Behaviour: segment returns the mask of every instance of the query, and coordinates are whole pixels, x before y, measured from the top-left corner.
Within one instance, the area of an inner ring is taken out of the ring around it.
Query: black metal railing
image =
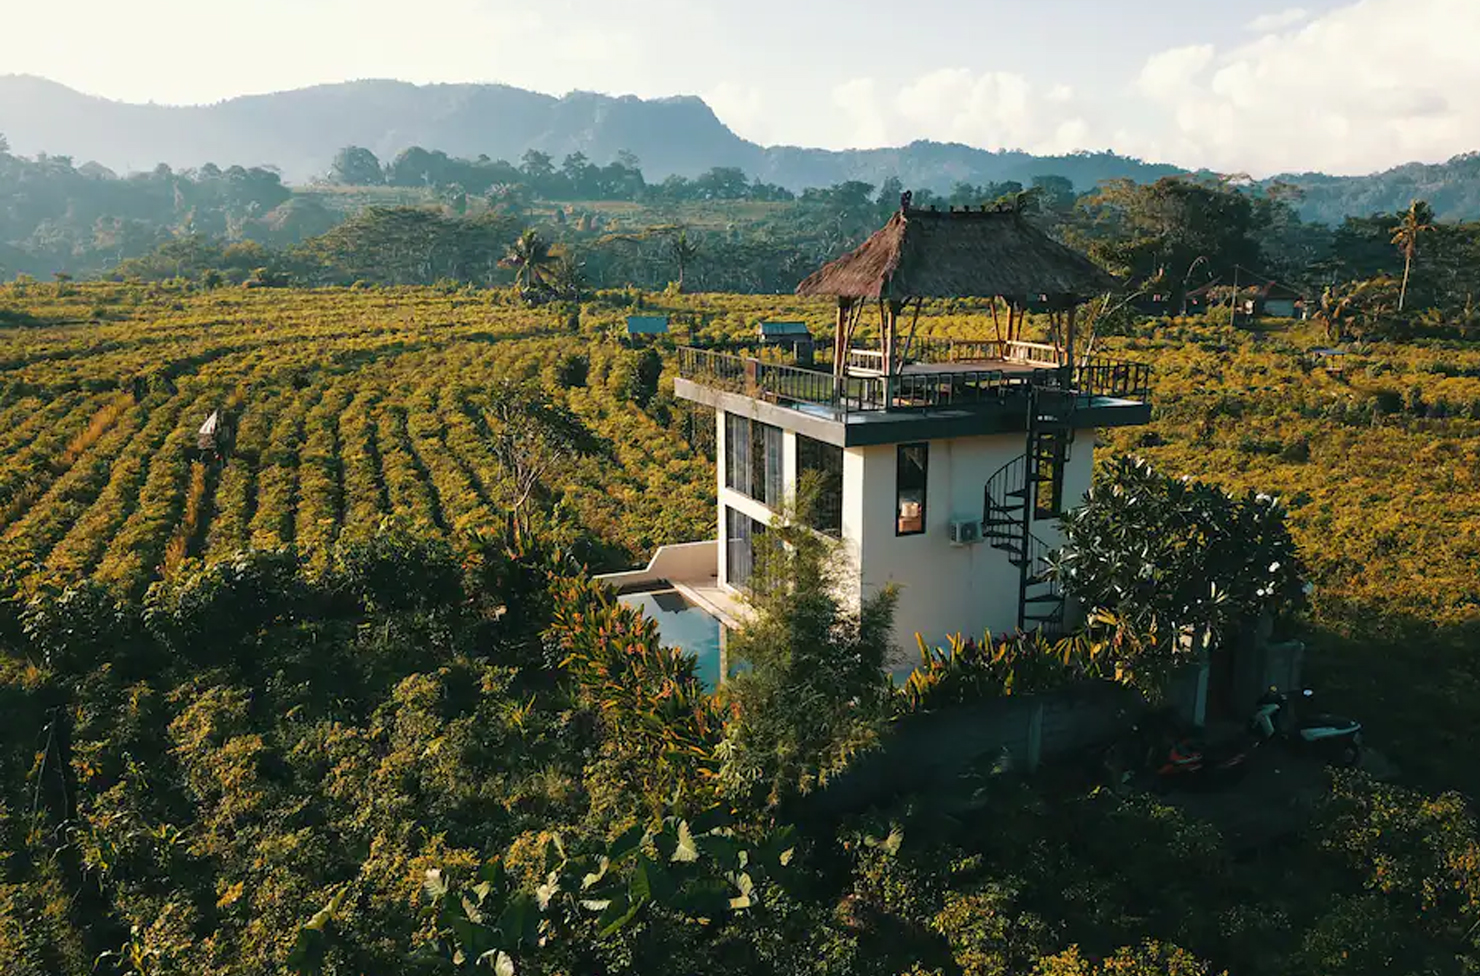
[[[1151,367],[1146,364],[1112,359],[1096,356],[1082,363],[1076,369],[1075,391],[1083,394],[1146,402],[1150,401]]]
[[[822,407],[837,413],[861,411],[905,411],[1006,403],[1026,395],[1030,389],[1062,389],[1066,371],[1057,368],[912,371],[889,377],[877,375],[850,375],[839,379],[828,368],[812,368],[713,349],[682,347],[678,350],[680,377],[712,387],[776,403]],[[1076,368],[1074,393],[1142,401],[1149,399],[1150,367],[1143,364],[1095,358]],[[924,346],[926,355],[964,356],[961,344]],[[996,347],[995,342],[966,344],[967,350],[972,346]],[[971,362],[972,358],[954,358],[945,362]]]

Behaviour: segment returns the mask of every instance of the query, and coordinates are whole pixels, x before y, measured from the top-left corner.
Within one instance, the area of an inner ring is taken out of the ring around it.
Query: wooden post
[[[1075,320],[1077,308],[1070,298],[1070,304],[1064,318],[1064,335],[1066,376],[1065,387],[1072,390],[1076,381],[1075,344]]]
[[[899,365],[897,361],[898,347],[898,317],[903,304],[894,300],[888,300],[884,315],[884,320],[882,351],[883,356],[882,369],[886,376],[894,376],[898,371]]]
[[[840,380],[846,375],[846,366],[849,344],[849,338],[848,334],[851,300],[845,297],[839,297],[835,328],[833,369],[835,377]]]

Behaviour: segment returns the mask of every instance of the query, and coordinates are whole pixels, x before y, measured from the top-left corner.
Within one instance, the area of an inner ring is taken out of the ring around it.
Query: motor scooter
[[[1346,717],[1323,713],[1298,715],[1291,709],[1288,696],[1273,687],[1259,699],[1250,722],[1250,731],[1258,740],[1265,741],[1278,738],[1296,747],[1314,752],[1335,765],[1354,767],[1360,762],[1362,746],[1361,723]],[[1303,690],[1303,697],[1309,701],[1314,692],[1308,688]]]

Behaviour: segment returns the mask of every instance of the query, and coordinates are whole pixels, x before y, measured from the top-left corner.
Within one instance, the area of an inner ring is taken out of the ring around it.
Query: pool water
[[[708,690],[713,690],[719,683],[721,671],[721,625],[719,620],[691,602],[675,589],[655,592],[630,594],[619,597],[622,603],[641,609],[645,615],[657,622],[661,639],[665,645],[679,648],[697,659],[697,674]]]

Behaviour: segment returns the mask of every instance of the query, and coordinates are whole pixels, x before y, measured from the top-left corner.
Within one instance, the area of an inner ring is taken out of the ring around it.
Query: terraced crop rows
[[[0,557],[33,582],[94,577],[122,593],[138,593],[191,558],[221,559],[245,547],[293,546],[313,568],[324,568],[341,534],[366,532],[391,515],[453,538],[503,523],[508,495],[503,473],[488,448],[487,388],[503,376],[538,379],[613,447],[609,459],[577,461],[548,487],[563,520],[592,534],[608,561],[642,557],[654,545],[709,533],[711,467],[654,416],[620,399],[606,387],[607,363],[624,353],[597,337],[568,335],[556,313],[508,305],[499,294],[444,294],[430,289],[188,293],[155,286],[87,285],[55,298],[0,288],[0,304],[25,302],[68,324],[0,332]],[[221,460],[199,456],[195,434],[208,413],[220,408],[234,428],[230,448]],[[567,390],[554,385],[550,365],[575,350],[592,359],[590,384]]]

